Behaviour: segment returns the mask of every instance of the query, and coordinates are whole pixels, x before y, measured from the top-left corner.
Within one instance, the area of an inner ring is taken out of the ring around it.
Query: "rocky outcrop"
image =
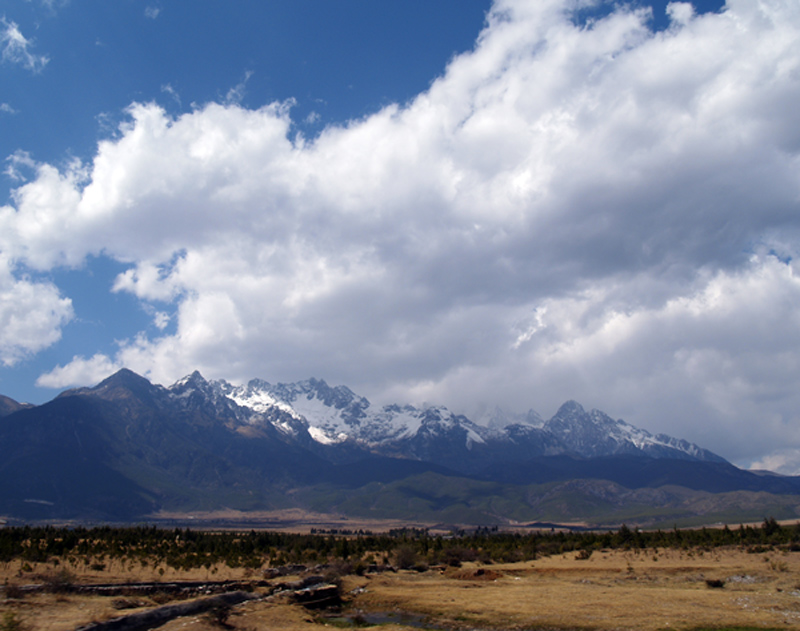
[[[215,596],[177,604],[167,605],[146,611],[119,617],[103,622],[96,622],[81,626],[75,631],[144,631],[158,627],[176,618],[204,613],[219,609],[224,609],[251,600],[261,598],[257,594],[241,591],[236,591]]]

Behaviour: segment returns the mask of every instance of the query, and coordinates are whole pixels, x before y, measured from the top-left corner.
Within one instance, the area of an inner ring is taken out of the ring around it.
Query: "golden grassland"
[[[355,616],[379,612],[403,612],[424,615],[426,627],[448,629],[622,629],[640,630],[745,627],[800,629],[800,554],[777,550],[754,554],[735,548],[707,550],[650,549],[639,551],[597,551],[583,561],[573,552],[522,563],[482,565],[470,563],[458,568],[435,568],[424,572],[406,571],[342,578],[345,605],[342,613]],[[0,600],[0,622],[11,613],[26,631],[69,631],[89,622],[109,619],[128,613],[114,609],[114,598],[71,594],[34,594]],[[257,570],[219,566],[182,571],[167,568],[162,575],[156,567],[110,560],[103,570],[77,570],[73,580],[84,583],[261,578]],[[319,631],[324,625],[335,626],[343,623],[286,603],[253,601],[234,608],[227,622],[229,629],[270,629],[274,631]],[[59,569],[50,564],[38,564],[23,572],[21,562],[15,561],[0,566],[0,582],[16,585],[36,582]],[[175,619],[159,629],[208,631],[223,628],[205,615]],[[163,598],[136,597],[141,607],[130,612],[163,604]],[[724,587],[709,587],[708,580],[724,581]],[[392,623],[386,631],[400,627]]]
[[[174,525],[211,530],[237,530],[250,529],[307,534],[314,529],[365,530],[376,532],[387,532],[394,529],[419,527],[430,528],[433,524],[397,519],[385,519],[363,518],[327,513],[319,513],[298,508],[267,511],[243,511],[228,509],[209,511],[197,511],[192,513],[161,511],[149,516],[148,522],[158,524],[162,527],[170,527]]]

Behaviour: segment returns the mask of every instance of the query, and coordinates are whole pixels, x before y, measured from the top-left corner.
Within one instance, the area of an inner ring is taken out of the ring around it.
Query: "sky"
[[[800,5],[794,0],[612,3],[589,0],[360,0],[269,2],[261,0],[0,0],[0,392],[20,401],[45,402],[65,388],[96,383],[123,366],[166,386],[196,369],[209,379],[291,381],[314,377],[346,386],[376,403],[436,404],[476,418],[497,406],[516,413],[534,409],[547,419],[569,398],[650,431],[689,439],[743,466],[800,474],[800,94]]]

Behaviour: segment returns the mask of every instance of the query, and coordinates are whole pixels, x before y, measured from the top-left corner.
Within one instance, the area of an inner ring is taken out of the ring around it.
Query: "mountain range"
[[[0,395],[0,516],[25,520],[69,519],[103,521],[138,521],[154,519],[163,511],[186,513],[226,508],[247,511],[294,507],[364,517],[465,524],[498,524],[540,521],[580,521],[593,524],[632,523],[648,525],[795,517],[800,505],[800,478],[761,474],[738,469],[713,452],[684,440],[647,432],[597,410],[587,411],[575,401],[567,402],[546,422],[534,411],[513,415],[498,408],[473,421],[444,407],[399,405],[375,406],[343,385],[332,387],[320,379],[274,384],[256,379],[244,385],[205,380],[197,371],[166,388],[124,368],[94,387],[68,390],[44,405],[32,406]]]

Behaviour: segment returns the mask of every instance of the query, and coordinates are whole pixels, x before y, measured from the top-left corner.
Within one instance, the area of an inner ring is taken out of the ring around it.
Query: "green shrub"
[[[75,580],[73,574],[66,569],[63,569],[59,571],[45,576],[43,580],[46,590],[52,593],[62,593],[70,591],[73,588]]]
[[[22,623],[18,618],[15,612],[8,610],[3,613],[2,621],[0,623],[0,631],[23,631],[24,627]]]
[[[411,569],[417,562],[417,552],[414,546],[410,545],[402,545],[395,549],[395,565],[400,569]]]

